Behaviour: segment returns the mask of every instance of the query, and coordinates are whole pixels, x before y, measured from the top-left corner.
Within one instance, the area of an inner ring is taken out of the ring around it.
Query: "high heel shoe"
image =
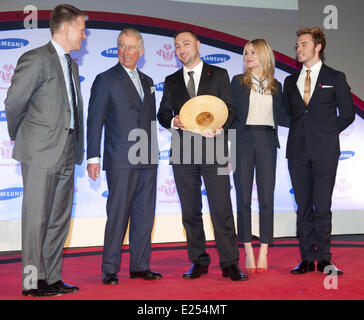
[[[251,274],[256,273],[256,266],[254,254],[252,245],[250,244],[252,243],[244,243],[245,253],[245,267],[246,273]]]
[[[256,273],[259,273],[260,274],[268,272],[268,268],[261,268],[257,267],[256,269]]]
[[[268,272],[268,260],[267,253],[264,254],[264,252],[260,252],[259,258],[258,259],[257,268],[256,272],[262,274],[260,273],[264,273]]]
[[[253,274],[257,272],[257,268],[245,268],[247,274]]]

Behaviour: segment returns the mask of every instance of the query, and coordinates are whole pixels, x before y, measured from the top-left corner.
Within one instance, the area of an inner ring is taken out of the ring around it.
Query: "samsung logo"
[[[339,159],[340,160],[345,160],[351,158],[355,155],[355,152],[351,151],[342,151],[340,156]]]
[[[8,38],[4,39],[0,39],[0,48],[1,50],[14,49],[21,48],[29,44],[29,41],[24,39],[16,38]]]
[[[103,51],[101,53],[102,56],[110,58],[114,58],[118,57],[118,51],[117,47],[113,48],[110,48]]]
[[[19,188],[11,188],[0,190],[0,201],[8,200],[16,198],[23,196],[23,188],[17,187]]]
[[[1,110],[3,111],[0,111],[0,122],[5,122],[6,120],[6,115],[5,110]]]
[[[225,62],[229,60],[230,58],[230,56],[225,54],[211,54],[213,55],[208,55],[204,57],[201,58],[203,61],[209,64],[216,64]]]
[[[79,79],[80,83],[85,80],[85,77],[84,77],[80,75],[79,74]]]
[[[164,82],[159,82],[161,83],[155,84],[156,91],[163,91],[164,89]]]
[[[289,191],[290,194],[294,194],[294,191],[292,187]]]

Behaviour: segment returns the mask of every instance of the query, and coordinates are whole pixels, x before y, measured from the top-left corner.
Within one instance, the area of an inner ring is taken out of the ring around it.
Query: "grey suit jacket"
[[[16,140],[13,152],[13,158],[24,164],[46,168],[54,166],[60,158],[65,146],[69,131],[71,111],[67,94],[65,81],[58,55],[50,41],[47,45],[32,50],[25,53],[19,58],[5,102],[5,106],[9,135],[12,140]],[[74,141],[75,163],[81,164],[83,159],[83,108],[78,71],[78,65],[72,60],[73,77],[75,81],[80,125],[80,135],[78,141]]]

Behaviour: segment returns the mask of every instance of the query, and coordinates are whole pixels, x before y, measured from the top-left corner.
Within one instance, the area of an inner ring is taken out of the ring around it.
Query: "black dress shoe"
[[[77,286],[73,286],[63,282],[60,280],[56,282],[50,285],[50,286],[64,294],[69,293],[73,293],[79,291],[79,289]]]
[[[208,267],[197,263],[195,264],[193,264],[189,270],[185,273],[183,274],[183,278],[188,279],[195,279],[199,278],[202,274],[207,274],[208,272]]]
[[[103,278],[102,280],[103,284],[111,285],[115,285],[118,284],[118,278],[117,274],[111,273],[113,274],[107,273],[105,274],[103,274]]]
[[[136,271],[130,272],[130,278],[132,279],[141,278],[145,280],[158,280],[162,278],[162,275],[159,273],[154,272],[149,269],[148,270],[140,271]]]
[[[314,262],[312,262],[308,260],[302,260],[300,264],[291,270],[290,273],[295,274],[303,274],[308,272],[312,272],[315,271],[315,266]]]
[[[25,296],[41,297],[45,297],[58,296],[63,294],[60,290],[56,289],[49,285],[47,283],[45,280],[38,280],[37,285],[37,289],[25,290],[22,291],[22,295]]]
[[[339,269],[330,262],[332,261],[322,261],[317,264],[317,271],[333,275],[343,275],[343,271]]]
[[[224,277],[228,277],[233,281],[244,281],[248,280],[248,276],[241,271],[237,266],[233,265],[223,268],[222,276]]]

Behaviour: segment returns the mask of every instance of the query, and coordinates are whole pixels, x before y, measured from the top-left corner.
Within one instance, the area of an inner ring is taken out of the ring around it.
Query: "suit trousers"
[[[106,174],[109,193],[107,203],[107,220],[105,228],[102,268],[102,273],[117,273],[120,271],[121,257],[121,251],[130,218],[129,235],[130,257],[130,263],[129,268],[131,272],[148,270],[151,251],[151,233],[153,228],[155,215],[156,187],[156,183],[157,169],[125,169],[115,168],[106,170]]]
[[[236,190],[237,208],[237,220],[238,240],[242,242],[251,242],[252,238],[251,213],[252,191],[255,170],[256,183],[259,206],[259,222],[260,242],[268,244],[273,242],[274,204],[274,195],[276,171],[276,166],[277,150],[275,144],[275,136],[273,130],[264,131],[258,130],[246,130],[245,135],[249,136],[249,139],[243,139],[249,141],[249,147],[245,144],[239,145],[236,160],[236,168],[234,174],[234,182]],[[239,139],[237,139],[237,144],[239,143]]]
[[[218,165],[194,164],[190,165],[173,165],[174,176],[182,210],[182,220],[186,232],[188,253],[189,257],[193,263],[198,263],[207,267],[210,262],[210,257],[206,252],[205,234],[203,226],[202,213],[201,176],[203,177],[213,226],[216,244],[220,258],[220,264],[221,268],[232,265],[238,265],[239,257],[239,253],[230,197],[230,181],[228,175],[217,175]]]
[[[62,279],[62,250],[69,231],[70,221],[73,203],[74,183],[74,153],[73,148],[72,135],[69,135],[63,152],[61,157],[54,167],[48,168],[43,168],[21,164],[24,189],[22,208],[22,281],[23,290],[28,290],[37,288],[37,280],[45,280],[50,284]]]
[[[338,164],[338,158],[313,160],[314,159],[294,159],[288,158],[288,166],[290,174],[296,202],[298,207],[297,214],[297,232],[299,239],[301,256],[302,260],[309,260],[313,262],[316,258],[319,262],[324,260],[331,261],[331,256],[330,250],[331,244],[331,231],[332,227],[331,223],[332,215],[331,208],[333,188],[334,188],[337,168]]]

